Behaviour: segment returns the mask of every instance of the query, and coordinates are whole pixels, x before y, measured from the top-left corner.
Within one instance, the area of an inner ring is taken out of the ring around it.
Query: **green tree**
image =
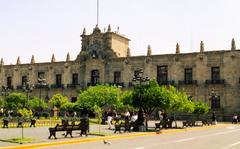
[[[49,100],[49,104],[53,107],[55,106],[56,108],[60,109],[62,105],[63,105],[68,102],[68,98],[67,97],[60,94],[56,94]]]
[[[19,114],[23,117],[26,118],[31,118],[32,116],[32,110],[30,109],[22,108],[24,109],[20,109],[16,112]]]
[[[209,106],[201,101],[199,101],[195,103],[194,108],[193,114],[195,114],[198,118],[202,115],[204,115],[208,113],[210,108]]]
[[[103,108],[109,106],[115,107],[116,108],[119,106],[120,102],[119,98],[120,96],[121,90],[118,88],[113,86],[97,85],[99,86],[90,87],[86,90],[79,94],[78,99],[76,104],[82,108],[83,109],[93,110],[95,109],[94,106],[99,106],[97,107]]]
[[[67,102],[61,106],[60,110],[64,112],[71,112],[69,113],[76,111],[74,109],[75,103],[69,102],[70,101]]]
[[[165,87],[160,87],[156,81],[155,80],[151,80],[148,84],[139,84],[135,86],[134,87],[132,94],[132,105],[140,109],[143,109],[146,115],[146,126],[148,126],[148,118],[155,109],[158,108],[165,109],[169,107],[170,105],[170,99],[171,99],[170,95],[171,95]]]
[[[38,115],[42,113],[42,111],[46,110],[48,107],[47,103],[42,99],[41,99],[37,97],[33,97],[29,102],[29,106],[31,110],[32,109],[33,112]]]
[[[12,110],[16,112],[17,110],[22,109],[26,106],[27,100],[27,98],[25,94],[21,93],[11,93],[7,96],[6,97],[5,102],[5,106],[7,110]]]
[[[1,95],[0,100],[0,108],[3,108],[4,106],[4,100]]]

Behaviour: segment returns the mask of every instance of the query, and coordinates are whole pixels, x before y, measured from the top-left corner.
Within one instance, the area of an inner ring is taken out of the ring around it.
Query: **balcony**
[[[124,87],[124,83],[122,82],[118,82],[120,83],[109,83],[110,86],[121,86],[123,88]]]
[[[217,79],[219,80],[215,79],[217,80],[207,80],[204,82],[208,85],[209,84],[223,84],[224,86],[225,82],[225,79]]]
[[[133,83],[131,82],[130,83],[129,81],[128,86],[130,89],[133,85]]]
[[[67,88],[71,89],[75,89],[76,88],[81,85],[79,84],[67,84]]]
[[[64,89],[64,84],[51,84],[51,86],[49,87],[57,89],[60,88]]]
[[[18,90],[22,90],[23,88],[23,86],[21,85],[17,85],[16,88]]]
[[[197,80],[179,80],[178,83],[180,85],[197,85]]]
[[[158,81],[158,84],[161,85],[170,85],[175,86],[175,81],[173,80],[168,80],[164,81]]]
[[[43,84],[35,84],[34,88],[39,89],[45,88],[49,88],[49,87],[46,83],[45,85]]]
[[[15,88],[11,85],[7,86],[7,89],[13,90]]]

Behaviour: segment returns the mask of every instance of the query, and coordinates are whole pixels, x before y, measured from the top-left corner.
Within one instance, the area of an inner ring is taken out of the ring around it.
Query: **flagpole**
[[[97,0],[97,27],[99,23],[99,0]]]

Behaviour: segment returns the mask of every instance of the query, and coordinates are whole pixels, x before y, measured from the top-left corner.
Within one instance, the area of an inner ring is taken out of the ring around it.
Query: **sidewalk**
[[[27,138],[34,138],[32,139],[36,140],[29,144],[43,143],[48,144],[54,144],[54,142],[59,143],[64,143],[68,144],[68,142],[73,143],[79,143],[84,141],[87,142],[91,142],[96,141],[100,139],[104,139],[104,137],[90,135],[87,137],[84,136],[82,137],[79,136],[79,131],[74,131],[73,134],[73,138],[67,137],[69,138],[63,138],[65,137],[61,135],[65,132],[58,132],[57,134],[57,138],[59,139],[53,139],[49,140],[48,138],[49,134],[48,127],[37,127],[35,128],[24,128],[24,137]],[[107,125],[101,125],[100,127],[100,131],[106,133],[112,134],[112,135],[105,137],[109,139],[114,138],[112,139],[130,137],[152,135],[156,135],[156,132],[150,132],[140,133],[142,132],[122,133],[121,135],[117,134],[114,134],[114,130],[109,130]],[[0,139],[4,139],[4,140],[12,138],[21,138],[22,136],[22,129],[20,128],[10,128],[8,129],[4,128],[0,128]],[[188,131],[189,130],[193,130],[197,129],[201,130],[202,129],[206,129],[214,127],[220,127],[228,125],[229,124],[219,124],[219,125],[207,127],[199,127],[187,128]],[[186,131],[186,129],[168,129],[162,131],[162,134],[167,133],[183,132]],[[4,142],[0,141],[0,149],[1,147],[14,146],[18,146],[21,144]],[[99,130],[99,125],[92,124],[94,125],[90,125],[90,132],[98,132]],[[149,127],[154,127],[155,123],[155,121],[150,121],[149,123]],[[178,125],[181,126],[180,122]]]

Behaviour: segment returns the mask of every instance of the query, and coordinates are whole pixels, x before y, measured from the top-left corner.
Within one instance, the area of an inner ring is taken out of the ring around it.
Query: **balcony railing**
[[[217,80],[206,80],[205,83],[208,84],[225,84],[225,80],[223,79],[219,79]]]
[[[6,87],[9,89],[12,90],[15,88],[11,85]]]
[[[119,86],[124,87],[124,83],[122,82],[118,82],[120,83],[109,83],[109,85],[114,86]]]
[[[179,80],[178,83],[180,85],[197,85],[197,80]]]
[[[53,84],[49,87],[54,88],[62,88],[63,89],[64,88],[64,84]]]
[[[17,84],[16,89],[19,90],[23,89],[23,86],[22,85],[18,85]]]
[[[34,88],[38,89],[45,88],[49,88],[49,85],[37,84],[35,84]]]
[[[174,86],[175,85],[175,81],[173,80],[167,80],[165,81],[158,81],[158,84],[161,85],[173,85]]]
[[[129,88],[133,87],[133,83],[131,82],[129,82],[128,85]]]
[[[75,89],[76,88],[81,85],[79,84],[67,84],[67,88]]]

